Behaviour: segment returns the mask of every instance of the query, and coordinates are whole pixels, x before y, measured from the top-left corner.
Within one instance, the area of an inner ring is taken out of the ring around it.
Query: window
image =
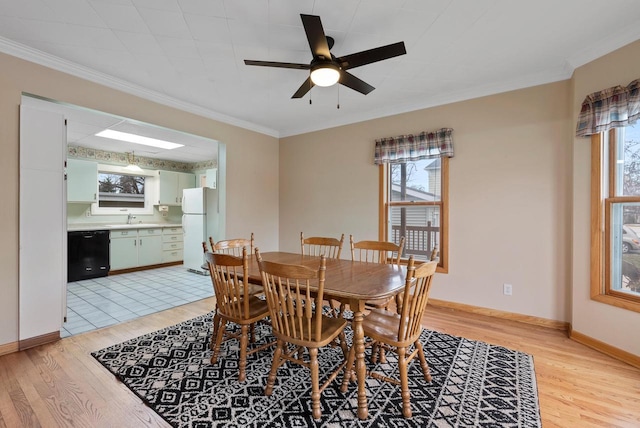
[[[398,243],[401,236],[405,237],[403,259],[413,255],[415,260],[429,260],[433,247],[437,246],[440,252],[439,271],[447,272],[447,229],[448,207],[447,203],[448,175],[448,157],[436,158],[385,164],[380,166],[381,170],[381,234],[387,240]]]
[[[136,208],[144,208],[145,204],[145,176],[114,173],[99,172],[98,177],[99,192],[98,203],[99,207]]]
[[[125,167],[109,165],[98,165],[98,202],[91,205],[91,215],[114,215],[126,213],[137,214],[153,214],[153,202],[151,192],[156,179],[152,171],[133,172],[129,171]]]
[[[591,294],[593,299],[640,312],[640,127],[640,123],[614,129],[592,136],[592,221],[592,265],[592,277]]]

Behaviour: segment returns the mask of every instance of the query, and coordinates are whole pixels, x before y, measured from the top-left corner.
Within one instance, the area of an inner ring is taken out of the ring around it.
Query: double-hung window
[[[592,252],[592,256],[596,263],[592,264],[592,297],[596,300],[633,310],[640,311],[640,123],[617,128],[592,136],[592,160],[595,172],[592,178]]]
[[[590,293],[593,300],[635,311],[640,312],[640,121],[640,78],[625,86],[616,86],[588,95],[583,102],[577,125],[576,137],[591,136],[591,284]]]
[[[416,261],[428,261],[435,247],[439,253],[438,262],[438,271],[447,272],[448,240],[448,173],[449,157],[453,157],[453,145],[451,137],[452,129],[442,129],[436,132],[382,139],[376,141],[376,163],[380,165],[380,239],[398,243],[403,236],[405,240],[402,258],[407,259],[412,255]]]

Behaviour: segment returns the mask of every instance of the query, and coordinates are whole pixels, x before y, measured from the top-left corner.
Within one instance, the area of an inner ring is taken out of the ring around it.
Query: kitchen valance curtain
[[[417,135],[404,135],[396,137],[389,137],[376,140],[374,162],[377,166],[384,163],[397,163],[431,158],[444,157],[453,157],[454,155],[452,135],[453,129],[449,128],[443,128],[434,132],[422,132]]]
[[[576,137],[584,137],[606,131],[613,128],[626,126],[635,122],[640,116],[640,79],[632,81],[627,87],[617,86],[593,93],[587,96],[583,102],[578,120],[576,131]]]

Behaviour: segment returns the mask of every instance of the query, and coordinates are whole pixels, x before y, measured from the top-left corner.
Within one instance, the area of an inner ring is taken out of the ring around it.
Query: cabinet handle
[[[94,195],[93,200],[95,201],[97,198],[97,196],[95,192]]]
[[[140,239],[140,246],[142,246],[142,239]]]

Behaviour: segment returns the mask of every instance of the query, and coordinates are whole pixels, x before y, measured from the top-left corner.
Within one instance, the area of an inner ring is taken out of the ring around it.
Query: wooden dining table
[[[358,397],[358,405],[357,414],[360,419],[366,419],[368,415],[368,408],[365,384],[366,378],[364,335],[362,324],[365,308],[365,302],[390,298],[399,293],[404,287],[406,275],[406,266],[400,266],[389,264],[370,263],[339,259],[326,259],[326,266],[324,294],[325,299],[333,299],[348,305],[353,313],[352,327],[353,333],[353,344],[355,348]],[[301,265],[315,269],[319,269],[320,257],[284,252],[267,252],[260,253],[263,260],[272,262]],[[256,284],[262,283],[258,265],[255,255],[250,258],[249,267],[249,282]]]

